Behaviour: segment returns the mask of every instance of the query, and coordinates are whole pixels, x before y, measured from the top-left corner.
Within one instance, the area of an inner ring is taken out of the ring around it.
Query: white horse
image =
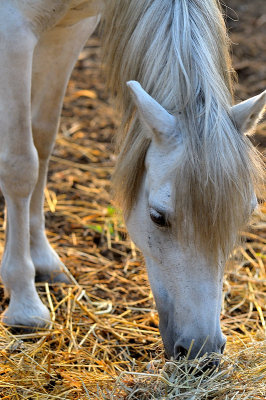
[[[43,193],[46,182],[47,167],[58,125],[64,92],[72,69],[80,51],[102,15],[105,25],[103,36],[110,87],[116,96],[123,115],[121,134],[117,134],[121,150],[114,178],[114,187],[132,238],[143,252],[146,260],[149,277],[160,317],[160,328],[167,355],[177,357],[187,352],[193,339],[194,343],[190,356],[207,352],[222,352],[225,344],[219,321],[224,263],[235,243],[238,231],[247,220],[255,205],[254,182],[259,170],[257,155],[244,133],[252,130],[264,108],[266,92],[232,107],[231,82],[231,69],[226,32],[217,0],[6,0],[0,2],[0,143],[0,183],[7,207],[7,224],[6,243],[1,272],[3,282],[10,296],[9,306],[2,316],[3,322],[9,325],[44,326],[49,320],[49,310],[42,304],[35,287],[35,276],[41,280],[66,281],[61,262],[47,240],[45,233],[43,210]]]

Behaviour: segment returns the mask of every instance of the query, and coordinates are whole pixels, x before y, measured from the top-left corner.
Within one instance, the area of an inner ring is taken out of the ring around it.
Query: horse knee
[[[32,192],[36,184],[38,177],[38,157],[37,152],[35,148],[29,148],[26,150],[25,148],[23,153],[17,153],[10,152],[6,148],[4,154],[0,154],[0,184],[4,196],[21,198],[28,197]]]
[[[43,121],[39,118],[39,115],[35,116],[33,112],[32,121],[32,128],[34,140],[35,145],[38,153],[39,159],[44,162],[48,160],[50,156],[53,149],[54,142],[56,135],[58,123],[58,119],[52,118],[51,120]],[[34,110],[34,105],[33,108]]]

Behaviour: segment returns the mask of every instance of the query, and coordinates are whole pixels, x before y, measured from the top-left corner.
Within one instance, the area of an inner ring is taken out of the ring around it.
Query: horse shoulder
[[[64,18],[59,22],[59,26],[70,26],[85,18],[92,17],[97,15],[100,14],[103,9],[104,5],[104,1],[102,0],[90,0],[84,1],[78,0],[74,0],[71,4],[71,6],[69,10],[66,14]]]
[[[2,5],[0,5],[0,9],[6,10],[4,12],[13,18],[15,16],[26,24],[37,37],[46,31],[57,25],[68,26],[76,23],[81,20],[98,14],[101,7],[101,1],[91,0],[83,1],[85,0],[19,0],[21,1],[13,0],[8,0]]]

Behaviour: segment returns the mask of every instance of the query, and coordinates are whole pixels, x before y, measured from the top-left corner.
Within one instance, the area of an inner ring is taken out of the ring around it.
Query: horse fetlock
[[[45,305],[41,301],[37,293],[29,297],[29,293],[25,294],[16,295],[11,291],[11,297],[9,306],[3,314],[2,313],[1,319],[4,324],[11,326],[41,327],[46,326],[50,321],[50,315],[49,311]]]
[[[46,237],[47,236],[42,235],[38,240],[31,240],[31,256],[35,269],[36,273],[35,280],[38,282],[49,282],[53,283],[58,282],[69,283],[69,279],[65,273],[66,268],[55,251],[50,245]]]

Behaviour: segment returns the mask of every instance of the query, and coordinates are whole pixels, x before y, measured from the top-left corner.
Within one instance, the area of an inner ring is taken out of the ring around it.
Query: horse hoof
[[[58,271],[53,271],[55,272],[48,273],[44,273],[36,272],[35,278],[35,282],[40,282],[57,283],[61,283],[70,284],[71,282],[70,280],[65,273]]]
[[[12,306],[9,306],[1,316],[1,322],[6,325],[15,328],[13,329],[18,329],[29,332],[37,329],[38,328],[45,328],[50,322],[50,314],[48,309],[42,304],[37,307],[33,307],[29,309],[23,307],[18,307],[14,310]]]
[[[45,326],[41,327],[35,326],[28,327],[30,326],[14,326],[8,325],[9,329],[10,332],[14,335],[25,335],[35,333],[41,329],[46,327]],[[6,325],[4,322],[3,323]]]

